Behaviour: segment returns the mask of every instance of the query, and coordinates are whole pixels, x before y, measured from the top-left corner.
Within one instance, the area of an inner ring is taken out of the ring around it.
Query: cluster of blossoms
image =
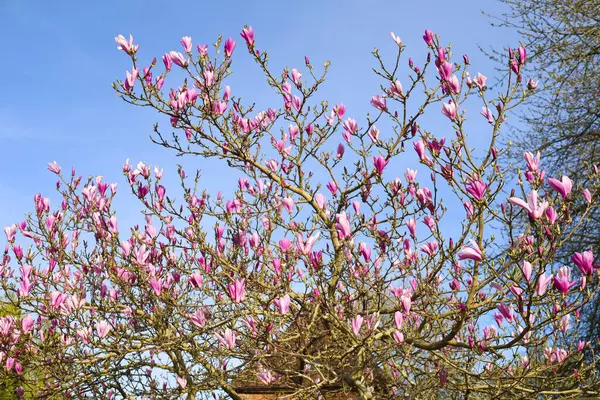
[[[186,36],[180,40],[183,51],[172,50],[143,68],[138,62],[139,45],[119,35],[115,40],[133,64],[124,81],[113,86],[128,103],[152,108],[167,118],[175,133],[168,139],[157,126],[153,141],[180,154],[220,159],[240,175],[230,196],[199,191],[199,174],[189,176],[180,166],[181,192],[166,191],[161,168],[126,163],[122,168],[130,191],[143,205],[144,223],[122,232],[112,205],[118,187],[99,176],[85,180],[73,169],[67,177],[57,163],[50,164],[62,201],[56,208],[42,194],[35,197],[35,213],[23,222],[5,228],[7,243],[0,265],[3,299],[18,311],[0,319],[0,360],[7,361],[2,374],[18,379],[20,396],[27,387],[45,396],[198,398],[223,395],[242,400],[244,382],[255,382],[314,399],[330,390],[372,399],[412,396],[447,397],[467,393],[483,397],[500,395],[524,399],[546,394],[598,394],[593,357],[573,334],[580,310],[595,293],[589,288],[597,267],[592,249],[583,249],[571,258],[578,271],[554,264],[554,256],[577,225],[568,212],[574,203],[593,208],[598,187],[580,188],[567,177],[546,179],[538,156],[526,152],[528,195],[523,181],[518,186],[523,195],[504,198],[505,173],[498,161],[505,152],[496,145],[507,112],[517,106],[535,87],[534,81],[522,86],[526,50],[509,51],[509,81],[495,99],[490,99],[484,74],[470,78],[468,56],[457,62],[435,33],[426,30],[427,60],[420,66],[408,59],[408,79],[399,77],[405,45],[392,33],[397,52],[396,67],[390,69],[375,52],[384,90],[370,99],[374,113],[364,120],[349,117],[345,104],[330,105],[313,99],[328,70],[318,73],[307,57],[304,68],[285,69],[278,78],[269,68],[267,54],[257,50],[253,28],[247,27],[240,33],[247,49],[281,102],[258,112],[226,85],[236,47],[235,39],[217,40],[215,54]],[[465,105],[480,102],[490,144],[478,154],[468,146]],[[436,137],[426,129],[425,110],[443,114],[456,134],[452,139]],[[420,167],[399,172],[396,161],[412,142]],[[186,76],[182,84],[169,87],[174,69]],[[507,240],[494,239],[493,226],[505,228]],[[27,248],[17,243],[18,236],[31,241]],[[590,180],[598,185],[597,169]]]

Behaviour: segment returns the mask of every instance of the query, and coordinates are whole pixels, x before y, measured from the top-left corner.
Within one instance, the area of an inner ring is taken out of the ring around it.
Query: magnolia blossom
[[[243,29],[240,35],[243,37],[249,47],[253,47],[254,45],[254,33],[253,29],[250,25],[249,27]]]
[[[225,41],[224,49],[226,57],[231,57],[235,48],[236,44],[236,43],[232,38],[228,38],[226,42]]]
[[[457,119],[458,115],[458,109],[455,103],[451,101],[442,105],[442,113],[451,120],[453,121]]]
[[[378,156],[373,158],[373,162],[376,169],[379,175],[382,175],[383,173],[384,168],[386,167],[390,160],[386,160],[383,156]]]
[[[543,296],[546,292],[547,288],[549,284],[553,279],[553,275],[548,276],[547,277],[545,273],[539,276],[538,281],[536,292],[538,296]]]
[[[189,60],[180,53],[175,51],[171,51],[169,54],[171,60],[177,65],[183,68],[187,67]]]
[[[581,271],[583,275],[590,275],[594,273],[594,269],[600,268],[600,265],[593,265],[594,256],[592,251],[585,251],[582,253],[576,252],[570,259],[578,266]]]
[[[186,53],[190,53],[192,49],[192,38],[188,36],[184,36],[181,40],[180,42],[182,45]]]
[[[361,315],[357,315],[353,320],[352,318],[351,325],[352,331],[354,335],[359,336],[360,332],[364,319]]]
[[[237,336],[236,332],[228,328],[226,328],[222,334],[215,333],[215,335],[220,343],[224,346],[228,348],[230,350],[234,350],[236,346]]]
[[[96,331],[98,335],[98,337],[103,338],[107,336],[111,329],[109,322],[104,320],[105,321],[101,321],[96,324]]]
[[[572,189],[573,185],[573,181],[567,176],[563,175],[560,181],[556,179],[552,178],[548,179],[549,185],[555,190],[560,193],[563,198],[566,198],[570,193]]]
[[[498,309],[504,318],[510,323],[513,321],[514,317],[514,313],[512,307],[507,305],[503,303],[501,303],[498,307]]]
[[[336,215],[336,224],[335,226],[337,230],[339,239],[343,239],[349,238],[353,235],[350,227],[350,224],[345,212],[340,213]]]
[[[279,310],[281,314],[285,314],[284,315],[288,313],[290,308],[290,304],[291,300],[289,295],[287,293],[286,295],[279,299],[274,300],[274,303]]]
[[[486,87],[486,85],[487,77],[478,72],[477,77],[476,75],[473,79],[473,83],[479,88],[482,89]]]
[[[532,190],[530,194],[526,196],[527,198],[527,202],[519,198],[515,197],[511,197],[509,200],[510,203],[521,207],[525,209],[528,213],[530,218],[535,219],[539,219],[544,213],[549,206],[549,203],[546,201],[538,202],[538,194],[536,190]]]
[[[529,282],[530,282],[532,273],[532,265],[528,261],[524,261],[523,264],[522,269],[523,275],[526,281]]]
[[[483,252],[475,241],[470,239],[471,247],[463,246],[459,255],[460,260],[468,259],[476,261],[481,261],[483,258]]]
[[[563,295],[567,293],[571,288],[577,284],[577,281],[571,281],[571,270],[568,266],[564,266],[559,268],[558,272],[553,281],[554,283],[554,287],[562,293]]]
[[[235,279],[233,283],[229,284],[227,288],[230,296],[235,303],[239,303],[243,301],[246,296],[245,283],[245,279]]]
[[[133,37],[130,33],[129,40],[128,42],[123,35],[118,35],[118,36],[114,38],[118,45],[117,49],[122,50],[126,53],[130,55],[132,55],[136,53],[139,47],[139,45],[134,45],[133,42]]]
[[[371,100],[371,105],[373,105],[373,106],[381,111],[385,111],[387,110],[386,99],[383,97],[379,95],[375,96],[373,96]]]

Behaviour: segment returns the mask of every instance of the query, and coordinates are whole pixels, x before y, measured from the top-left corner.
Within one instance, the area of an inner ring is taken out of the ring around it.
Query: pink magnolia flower
[[[471,194],[474,198],[480,201],[483,200],[485,194],[488,186],[484,182],[479,179],[473,179],[467,184],[466,189],[466,191]]]
[[[55,309],[55,310],[60,308],[60,307],[64,302],[67,298],[67,295],[63,293],[57,291],[53,291],[50,295],[50,304],[51,308]]]
[[[468,201],[462,203],[465,209],[467,218],[471,218],[474,214],[474,207],[472,203]]]
[[[252,27],[251,26],[247,28],[243,28],[243,29],[240,35],[246,42],[249,47],[255,46],[254,45],[255,41],[254,40],[254,32]]]
[[[293,106],[295,110],[300,111],[302,107],[303,103],[302,99],[298,96],[294,95],[292,101],[292,106]]]
[[[123,86],[126,91],[130,91],[134,88],[138,75],[139,71],[137,68],[133,68],[131,73],[128,71],[126,71],[126,79],[123,84]]]
[[[292,244],[290,240],[286,238],[282,238],[278,243],[280,248],[283,253],[287,253],[292,246]]]
[[[425,30],[423,37],[424,40],[428,46],[432,46],[433,44],[433,32],[429,30]]]
[[[52,163],[48,163],[48,170],[56,174],[60,174],[61,170],[61,168],[59,164],[55,161]]]
[[[481,261],[483,258],[483,252],[475,241],[470,239],[471,247],[463,246],[459,255],[459,260],[463,260],[468,259],[476,261]]]
[[[234,350],[236,345],[237,338],[237,334],[235,332],[228,328],[226,328],[222,335],[215,333],[215,335],[220,343],[224,346],[228,348],[230,350]]]
[[[404,312],[407,316],[410,312],[412,304],[412,293],[409,291],[408,293],[404,293],[401,297],[400,300],[403,307]]]
[[[163,281],[162,280],[155,277],[153,277],[149,279],[149,283],[152,288],[154,293],[156,296],[160,296],[162,292],[163,285]]]
[[[16,237],[17,227],[14,223],[13,225],[5,227],[4,229],[8,242],[12,243],[14,242]]]
[[[455,103],[451,101],[447,102],[449,103],[444,103],[442,106],[442,113],[446,116],[451,120],[454,121],[457,119],[458,115],[458,109]]]
[[[573,181],[567,176],[563,175],[560,181],[556,179],[552,178],[548,179],[549,185],[555,190],[560,193],[564,200],[570,193],[572,189],[573,185]]]
[[[338,238],[343,239],[350,238],[352,234],[349,221],[345,212],[340,213],[336,215],[336,222],[335,226],[338,233]]]
[[[178,376],[176,379],[176,380],[181,388],[184,389],[185,389],[187,385],[187,381],[184,377]]]
[[[557,274],[554,278],[553,283],[555,288],[564,295],[574,286],[577,284],[577,281],[571,281],[571,270],[568,266],[564,266],[559,269]]]
[[[276,378],[273,373],[269,370],[265,369],[262,366],[257,374],[258,379],[263,383],[263,384],[268,385],[276,381]]]
[[[319,238],[320,236],[320,232],[315,232],[317,233],[311,236],[307,239],[306,243],[304,243],[301,233],[298,233],[297,240],[297,247],[300,252],[305,255],[309,255],[312,251],[312,249],[314,245]]]
[[[494,315],[494,319],[499,327],[503,326],[502,325],[502,322],[504,318],[503,315],[499,312],[495,312]]]
[[[398,80],[395,81],[390,83],[390,87],[389,92],[394,95],[401,97],[403,97],[403,87],[400,81]]]
[[[301,82],[302,73],[296,69],[294,67],[292,70],[292,79],[294,83],[296,86],[300,86]]]
[[[525,63],[526,59],[526,49],[522,46],[518,48],[519,60],[520,64],[522,65]]]
[[[186,53],[190,53],[192,49],[192,38],[188,36],[184,36],[181,40],[180,42],[182,45]]]
[[[352,319],[351,323],[351,327],[353,332],[356,336],[359,336],[360,332],[364,319],[361,315],[357,315],[356,317]]]
[[[285,209],[290,213],[292,213],[295,202],[294,201],[291,197],[287,197],[282,200],[282,204]]]
[[[491,110],[488,108],[484,106],[483,105],[481,115],[488,120],[489,123],[493,123],[494,122],[494,118]]]
[[[194,313],[190,314],[187,315],[190,321],[191,322],[196,326],[201,329],[205,326],[206,322],[206,317],[203,311],[199,309],[197,309]]]
[[[592,251],[585,251],[581,253],[576,252],[571,258],[571,259],[579,268],[584,275],[589,275],[593,274],[594,269],[600,268],[600,265],[593,265],[594,256]]]
[[[399,37],[394,34],[394,32],[390,32],[390,35],[394,42],[399,46],[403,45],[402,44],[402,40]]]
[[[284,315],[288,313],[290,309],[290,305],[291,301],[290,296],[287,294],[279,299],[274,299],[274,303],[278,308],[280,312],[280,313]]]
[[[245,279],[235,279],[233,283],[228,285],[228,292],[230,296],[235,303],[239,303],[243,301],[246,295],[245,286]]]
[[[223,115],[227,108],[228,107],[226,102],[222,102],[218,101],[213,104],[213,112],[218,115]]]
[[[189,280],[190,284],[195,288],[199,288],[201,287],[203,283],[203,279],[202,275],[198,272],[197,272],[190,274]]]
[[[535,219],[539,219],[544,213],[549,206],[547,201],[538,202],[538,194],[536,190],[532,190],[530,194],[527,195],[527,202],[519,198],[512,197],[508,200],[511,204],[519,206],[523,208],[527,211],[530,218]]]
[[[563,316],[560,321],[559,324],[559,331],[563,333],[565,333],[569,330],[571,325],[570,322],[570,314],[566,314],[568,315]]]
[[[402,327],[404,320],[404,316],[400,311],[396,311],[394,315],[394,319],[396,326],[397,329],[401,331]]]
[[[326,206],[326,199],[324,195],[320,193],[318,193],[314,195],[314,199],[317,204],[318,207],[322,210],[324,210]]]
[[[355,120],[351,118],[347,118],[343,123],[343,126],[345,130],[351,134],[356,132],[357,130],[358,132],[358,126]]]
[[[530,282],[531,277],[532,273],[532,265],[528,261],[524,261],[523,264],[522,269],[523,275],[527,282]]]
[[[380,95],[376,95],[378,96],[373,96],[370,103],[376,108],[381,111],[385,111],[387,110],[386,99]]]
[[[404,176],[409,183],[413,183],[417,177],[417,170],[407,168],[405,174],[404,172]]]
[[[100,338],[103,338],[107,336],[111,329],[111,326],[108,321],[104,320],[99,322],[95,325],[95,326],[97,334]]]
[[[353,201],[352,204],[354,211],[356,215],[360,215],[361,203],[358,201]]]
[[[130,33],[129,41],[127,41],[123,35],[118,35],[115,39],[115,40],[118,45],[117,49],[122,50],[126,53],[130,55],[134,55],[133,54],[138,51],[139,45],[134,45],[133,42],[133,38],[131,34]]]
[[[547,277],[545,273],[541,275],[540,275],[538,279],[537,289],[536,291],[538,296],[543,296],[546,292],[548,286],[550,282],[553,278],[553,275],[548,276]]]
[[[172,61],[172,62],[181,67],[184,68],[188,65],[189,60],[180,53],[175,51],[171,51],[169,54]]]
[[[436,64],[438,67],[438,71],[440,75],[441,80],[447,82],[451,79],[451,75],[453,70],[453,64],[447,61],[441,61],[441,57],[439,61],[436,60]],[[444,54],[443,52],[439,55]],[[437,51],[441,50],[441,48]]]
[[[335,115],[337,115],[339,119],[343,118],[344,115],[346,111],[346,107],[343,103],[341,104],[337,104],[333,107],[333,111]]]
[[[423,222],[433,233],[435,229],[435,224],[436,222],[434,218],[428,215],[426,215],[423,220]]]
[[[529,170],[533,172],[537,172],[539,168],[541,155],[539,151],[538,151],[536,156],[532,155],[534,154],[530,152],[525,152],[524,154],[524,158],[527,164]]]
[[[338,145],[336,154],[336,158],[341,159],[342,159],[343,156],[345,152],[345,148],[343,144],[341,143],[339,144]]]
[[[33,286],[33,282],[31,282],[27,276],[23,276],[21,281],[19,285],[18,294],[21,297],[28,297]]]
[[[21,324],[23,332],[26,334],[30,332],[33,328],[34,324],[34,320],[30,315],[26,315],[21,321]]]
[[[371,249],[368,244],[367,244],[363,241],[361,241],[359,245],[359,250],[365,261],[365,262],[370,260],[371,258]]]
[[[420,247],[420,250],[429,256],[432,257],[437,253],[439,246],[438,242],[434,240],[429,242],[428,242]]]
[[[536,89],[538,89],[537,88],[539,84],[539,80],[534,80],[530,78],[527,82],[527,88],[532,91]]]
[[[510,323],[513,321],[514,317],[514,313],[512,307],[505,304],[504,303],[500,303],[498,307],[498,309],[504,318]]]
[[[451,93],[457,94],[460,93],[460,89],[461,89],[459,81],[456,75],[453,75],[448,79],[447,84],[449,89]]]
[[[382,174],[385,168],[389,162],[389,160],[387,160],[382,156],[378,156],[373,158],[373,162],[376,169],[379,175],[383,175]]]
[[[414,218],[407,220],[406,224],[409,231],[412,237],[415,238],[416,236],[416,219]]]
[[[170,55],[171,54],[165,53],[162,58],[166,70],[169,71],[172,67],[173,61]]]
[[[205,80],[205,83],[206,87],[210,87],[213,85],[214,81],[214,72],[211,70],[206,70],[204,71],[203,72],[203,76]]]
[[[590,204],[592,203],[592,198],[591,194],[587,188],[583,190],[583,195],[587,202]]]
[[[486,85],[487,77],[483,75],[480,73],[479,72],[475,78],[473,78],[473,82],[478,88],[483,89]]]
[[[392,335],[394,339],[398,344],[402,344],[404,341],[404,337],[403,333],[395,329]]]
[[[421,140],[420,140],[413,143],[413,146],[420,160],[423,160],[425,157],[425,145],[423,141]]]
[[[232,55],[236,45],[236,42],[230,38],[229,37],[225,43],[225,54],[228,59]]]

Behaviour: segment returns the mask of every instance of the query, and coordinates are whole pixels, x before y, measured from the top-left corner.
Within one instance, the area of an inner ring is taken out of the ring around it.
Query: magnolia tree
[[[269,67],[267,53],[257,50],[253,29],[247,26],[241,34],[245,47],[276,96],[271,108],[262,109],[237,97],[227,84],[237,42],[219,38],[212,51],[184,36],[180,48],[143,67],[132,38],[116,37],[119,48],[134,64],[124,80],[113,87],[126,102],[156,110],[170,120],[172,136],[155,127],[155,142],[180,154],[218,159],[238,174],[231,197],[199,190],[199,178],[178,169],[182,189],[165,189],[162,170],[141,163],[122,167],[131,191],[141,202],[146,224],[122,232],[112,205],[118,189],[98,176],[84,180],[74,172],[64,175],[57,163],[50,164],[63,202],[55,206],[43,195],[35,195],[35,212],[24,221],[5,228],[7,243],[0,267],[3,301],[19,310],[18,316],[0,318],[2,375],[18,381],[17,395],[35,389],[39,396],[67,398],[241,398],[244,386],[272,387],[300,398],[318,398],[335,392],[342,398],[477,398],[599,395],[600,388],[594,365],[582,362],[589,346],[569,333],[579,322],[579,310],[594,295],[585,284],[596,278],[593,249],[579,249],[568,266],[554,264],[554,255],[582,220],[569,217],[574,204],[598,207],[590,195],[597,187],[582,188],[567,177],[545,178],[540,155],[526,154],[521,181],[507,181],[497,161],[506,153],[496,145],[506,114],[535,90],[536,82],[522,80],[526,49],[511,50],[506,79],[496,98],[490,95],[484,74],[469,75],[469,57],[456,59],[436,34],[426,30],[427,59],[419,66],[403,56],[405,45],[392,33],[398,56],[388,65],[375,50],[376,73],[385,83],[370,101],[373,110],[364,119],[347,115],[345,105],[315,100],[329,64],[320,73],[306,57],[304,67],[276,73]],[[426,130],[425,114],[442,119],[451,139]],[[419,164],[401,171],[399,160],[406,147],[417,152]],[[466,104],[483,110],[474,114],[476,132],[468,136]],[[598,186],[598,171],[591,171],[589,181]],[[476,149],[468,142],[474,138],[487,146]],[[512,222],[527,214],[527,224]],[[507,231],[506,237],[494,238],[493,233]],[[574,269],[580,269],[582,278],[574,280]]]

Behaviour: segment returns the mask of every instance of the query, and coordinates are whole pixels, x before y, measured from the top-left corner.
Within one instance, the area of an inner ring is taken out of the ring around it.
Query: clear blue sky
[[[148,139],[156,114],[127,105],[115,96],[111,86],[115,78],[123,79],[125,71],[130,68],[127,57],[116,49],[114,38],[117,34],[133,34],[136,42],[141,44],[140,55],[146,63],[172,49],[180,50],[179,39],[186,34],[197,43],[213,43],[218,33],[233,37],[238,43],[232,87],[237,94],[245,94],[248,100],[260,100],[266,93],[266,86],[255,68],[245,72],[251,65],[238,32],[246,24],[254,26],[258,48],[268,50],[273,67],[302,66],[306,54],[316,66],[329,58],[333,63],[324,95],[333,104],[343,101],[348,107],[348,115],[363,119],[371,96],[379,92],[379,82],[370,71],[375,64],[370,52],[376,45],[391,60],[393,44],[388,33],[393,30],[408,46],[407,52],[421,64],[426,53],[421,35],[426,28],[442,35],[444,44],[452,41],[455,55],[470,54],[472,75],[480,71],[493,78],[495,66],[479,51],[477,46],[501,48],[519,43],[513,32],[491,27],[489,18],[481,14],[481,9],[498,14],[502,9],[496,1],[367,1],[306,1],[302,2],[240,1],[81,1],[1,0],[0,5],[0,43],[4,54],[0,69],[2,84],[0,91],[0,198],[0,227],[22,220],[25,212],[33,210],[32,196],[39,192],[54,199],[54,176],[45,169],[47,163],[56,159],[65,171],[74,165],[82,175],[104,175],[109,182],[117,181],[125,189],[120,167],[127,158],[134,164],[141,160],[164,167],[166,176],[175,176],[175,162],[183,162],[189,171],[197,167],[204,171],[204,186],[215,191],[224,178],[213,174],[214,168],[201,160],[175,158],[166,150],[152,145]],[[121,190],[118,210],[120,219],[129,218],[128,212],[139,209],[134,200]],[[447,122],[438,137],[452,135]]]

